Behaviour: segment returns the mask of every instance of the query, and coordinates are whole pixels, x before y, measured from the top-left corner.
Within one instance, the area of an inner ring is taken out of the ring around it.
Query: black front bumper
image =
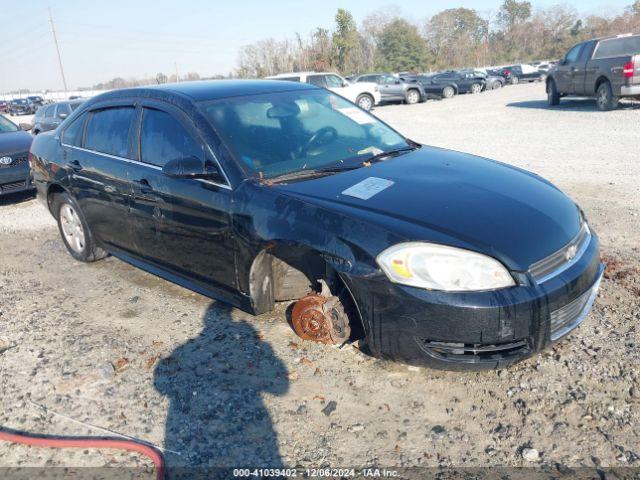
[[[454,370],[501,368],[529,356],[559,340],[580,324],[591,308],[604,268],[600,260],[597,238],[594,233],[583,256],[569,268],[539,285],[532,280],[527,284],[494,291],[453,293],[430,291],[391,283],[385,277],[365,278],[348,278],[347,283],[358,304],[365,328],[369,347],[375,355],[421,366]]]
[[[19,163],[7,166],[0,166],[0,196],[23,191],[33,190],[34,187],[28,162],[25,155],[25,158],[20,158]]]

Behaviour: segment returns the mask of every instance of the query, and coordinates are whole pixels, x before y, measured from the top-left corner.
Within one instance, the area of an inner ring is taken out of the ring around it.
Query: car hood
[[[18,131],[16,132],[12,132],[0,133],[0,157],[11,154],[28,152],[33,138],[30,134],[24,131]]]
[[[573,201],[547,181],[529,172],[497,162],[467,154],[431,147],[423,147],[418,150],[366,167],[329,176],[276,186],[281,192],[344,214],[357,216],[380,226],[407,240],[421,240],[454,245],[494,256],[514,270],[527,270],[531,264],[560,249],[577,234],[581,222],[579,210]],[[343,191],[371,177],[382,180],[373,183],[394,182],[368,199],[356,198]]]

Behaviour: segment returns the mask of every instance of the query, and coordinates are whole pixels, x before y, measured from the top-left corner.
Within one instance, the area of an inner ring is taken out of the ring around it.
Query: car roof
[[[285,82],[274,80],[212,80],[208,81],[197,81],[149,86],[131,88],[111,91],[94,97],[88,104],[106,100],[130,97],[147,96],[160,99],[166,93],[193,101],[199,101],[214,100],[232,97],[297,90],[314,89],[319,88],[312,85],[300,83]]]

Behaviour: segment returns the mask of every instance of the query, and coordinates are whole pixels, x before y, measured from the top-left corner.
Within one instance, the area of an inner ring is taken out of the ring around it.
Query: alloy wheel
[[[358,104],[359,107],[367,111],[371,110],[372,106],[372,102],[370,98],[368,96],[364,96],[359,99]]]
[[[407,103],[412,104],[418,103],[419,99],[419,93],[414,90],[410,91],[409,91],[407,95]]]
[[[71,249],[78,253],[82,253],[85,247],[85,234],[81,219],[80,218],[74,208],[65,202],[60,209],[60,221],[64,236],[67,243]]]

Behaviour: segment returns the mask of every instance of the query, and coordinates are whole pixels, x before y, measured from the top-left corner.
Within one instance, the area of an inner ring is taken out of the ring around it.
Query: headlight
[[[420,242],[411,242],[395,245],[385,250],[376,258],[377,262],[392,282],[427,289],[447,291],[476,291],[502,288],[515,285],[513,279],[505,267],[498,261],[486,255],[454,247]]]

